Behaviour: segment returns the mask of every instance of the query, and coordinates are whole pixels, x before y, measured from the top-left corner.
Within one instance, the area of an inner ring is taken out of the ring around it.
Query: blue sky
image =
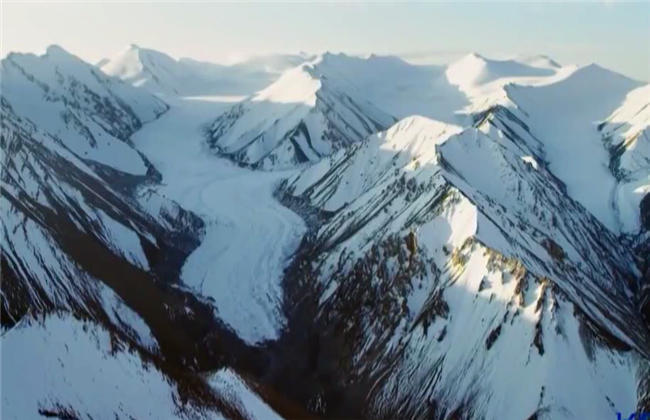
[[[495,58],[518,54],[546,54],[562,63],[584,64],[594,62],[639,79],[650,80],[650,2],[625,3],[614,1],[584,3],[458,2],[436,3],[304,3],[256,2],[252,3],[88,2],[4,2],[2,17],[2,54],[12,51],[42,52],[48,44],[56,43],[83,58],[93,62],[116,53],[131,43],[164,51],[175,57],[186,56],[198,59],[222,62],[256,54],[297,51],[399,54],[418,62],[445,62],[471,50]]]

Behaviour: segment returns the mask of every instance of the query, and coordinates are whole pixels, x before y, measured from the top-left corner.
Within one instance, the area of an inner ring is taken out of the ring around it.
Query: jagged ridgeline
[[[341,54],[271,56],[231,66],[211,65],[132,46],[95,67],[54,46],[43,55],[11,54],[1,62],[2,221],[2,418],[195,418],[542,419],[605,418],[650,409],[650,243],[650,163],[648,86],[597,66],[563,66],[544,56],[494,61],[473,53],[447,66],[416,66],[394,57],[351,57]],[[248,95],[232,104],[199,95]]]

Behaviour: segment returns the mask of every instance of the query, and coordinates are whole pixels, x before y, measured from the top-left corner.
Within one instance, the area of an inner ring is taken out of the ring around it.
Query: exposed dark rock
[[[485,342],[487,350],[491,350],[490,349],[496,341],[499,336],[500,335],[502,326],[500,324],[499,326],[492,330],[489,334]]]
[[[545,238],[542,242],[542,244],[549,254],[556,262],[560,263],[564,260],[566,256],[564,250],[553,240],[549,238]]]
[[[543,356],[544,354],[543,335],[543,331],[541,321],[535,324],[535,334],[534,336],[533,343],[537,349],[540,356]]]
[[[646,230],[650,231],[650,194],[646,194],[643,198],[640,203],[640,217],[642,228]]]

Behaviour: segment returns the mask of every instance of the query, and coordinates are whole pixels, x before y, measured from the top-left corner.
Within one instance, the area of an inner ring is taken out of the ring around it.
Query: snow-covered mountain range
[[[133,46],[95,67],[53,45],[44,55],[10,54],[1,63],[2,217],[2,418],[305,418],[534,419],[612,418],[650,409],[650,86],[598,66],[561,65],[546,56],[497,61],[473,53],[445,66],[415,66],[395,57],[334,54],[267,56],[228,66],[172,58],[163,53]]]
[[[135,86],[140,86],[154,93],[170,96],[217,95],[246,95],[263,88],[274,80],[284,71],[296,66],[309,59],[309,55],[275,55],[256,57],[230,65],[223,65],[184,58],[177,60],[159,51],[143,48],[136,45],[131,45],[111,58],[104,59],[98,63],[98,67],[106,74],[117,77]]]

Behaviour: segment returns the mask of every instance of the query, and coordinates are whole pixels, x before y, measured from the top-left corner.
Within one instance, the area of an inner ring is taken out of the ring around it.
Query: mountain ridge
[[[1,290],[3,362],[14,361],[12,369],[3,368],[3,416],[22,418],[39,415],[207,418],[503,418],[507,419],[595,417],[650,408],[650,268],[648,238],[650,168],[646,159],[648,87],[598,66],[561,66],[545,56],[496,61],[473,53],[449,66],[414,66],[394,57],[357,57],[327,53],[288,69],[239,103],[223,102],[199,82],[196,98],[174,90],[178,80],[213,68],[183,60],[171,60],[193,68],[149,86],[135,86],[143,72],[135,66],[136,79],[112,77],[56,46],[42,56],[11,54],[2,61],[2,274]],[[87,397],[90,388],[104,389],[109,399]],[[18,369],[34,358],[33,369]],[[139,395],[152,392],[155,404]]]
[[[281,72],[306,60],[307,57],[296,55],[276,55],[256,58],[230,65],[226,65],[185,58],[175,59],[161,52],[132,44],[112,58],[105,60],[99,68],[106,74],[120,78],[128,83],[143,87],[153,93],[166,96],[219,95],[247,95],[267,85]]]

